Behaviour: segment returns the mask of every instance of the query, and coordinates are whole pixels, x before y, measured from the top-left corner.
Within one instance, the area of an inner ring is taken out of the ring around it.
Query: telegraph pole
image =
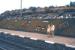
[[[20,0],[20,7],[22,10],[22,0]]]
[[[21,12],[20,10],[21,16],[22,18],[22,0],[20,0],[20,6]]]

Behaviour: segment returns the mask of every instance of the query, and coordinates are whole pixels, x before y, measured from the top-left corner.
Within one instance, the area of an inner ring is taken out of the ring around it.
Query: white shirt
[[[54,31],[55,30],[55,26],[53,24],[51,27],[51,31]]]
[[[50,32],[55,30],[55,26],[53,24],[52,26],[48,26],[47,31],[47,32],[51,33]]]

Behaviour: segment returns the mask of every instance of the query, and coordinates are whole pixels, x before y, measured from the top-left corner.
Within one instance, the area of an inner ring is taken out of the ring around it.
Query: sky
[[[33,7],[44,7],[47,6],[45,7],[52,6],[62,6],[66,5],[70,3],[70,1],[75,1],[75,0],[22,0],[23,3],[22,4],[22,8],[28,8],[32,6]],[[20,2],[21,0],[0,0],[0,13],[2,13],[7,10],[11,10],[20,9]]]

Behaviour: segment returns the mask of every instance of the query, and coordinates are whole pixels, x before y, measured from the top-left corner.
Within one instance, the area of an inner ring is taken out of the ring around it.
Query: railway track
[[[28,38],[24,37],[23,38],[18,36],[13,35],[15,36],[13,36],[9,34],[0,33],[0,48],[3,50],[51,50],[49,49],[53,50],[63,50],[61,49],[68,50],[73,50],[71,49],[75,50],[75,48],[67,47],[64,45],[58,44],[56,43],[50,44],[40,40],[32,40]],[[57,49],[55,49],[55,48],[56,48]]]
[[[34,48],[26,45],[26,47],[24,44],[24,46],[20,44],[18,44],[14,42],[8,41],[0,38],[0,43],[1,49],[6,50],[11,50],[9,49],[14,50],[12,49],[17,50],[17,49],[20,50],[38,50],[38,48]],[[6,44],[6,48],[5,46]],[[1,44],[2,44],[2,45],[1,46]],[[2,46],[3,46],[3,47],[2,48]],[[39,50],[40,50],[40,49],[39,48]]]
[[[19,50],[24,50],[28,48],[26,48],[17,44],[0,39],[0,46],[2,46],[3,45],[3,47],[2,48],[6,49],[6,50],[10,50],[12,48],[16,50],[16,49],[19,49]],[[4,43],[4,44],[3,43]],[[2,44],[2,45],[1,44]],[[6,46],[5,46],[6,45]]]

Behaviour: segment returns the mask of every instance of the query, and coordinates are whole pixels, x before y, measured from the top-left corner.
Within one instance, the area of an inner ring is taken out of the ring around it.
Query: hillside
[[[37,8],[36,7],[31,7],[29,9],[22,9],[23,10],[19,9],[19,10],[6,11],[0,15],[0,20],[4,19],[11,20],[11,19],[22,19],[23,20],[23,19],[33,19],[36,18],[36,19],[39,19],[42,18],[42,19],[46,19],[46,18],[48,19],[48,18],[53,18],[53,17],[61,17],[61,16],[64,16],[65,17],[67,15],[67,16],[71,16],[72,17],[75,16],[74,14],[75,14],[75,7],[66,7],[65,5],[64,7],[45,7],[45,8],[40,8],[40,7],[37,7]],[[47,18],[47,17],[49,17]]]
[[[64,6],[62,7],[47,7],[43,8],[37,7],[39,8],[33,7],[28,8],[30,9],[25,9],[19,10],[21,9],[18,10],[6,11],[0,15],[0,28],[9,29],[23,31],[37,32],[41,33],[46,34],[47,25],[50,23],[51,23],[55,24],[56,28],[55,33],[57,35],[61,35],[66,36],[75,37],[75,23],[74,25],[75,19],[75,7],[68,7]]]

